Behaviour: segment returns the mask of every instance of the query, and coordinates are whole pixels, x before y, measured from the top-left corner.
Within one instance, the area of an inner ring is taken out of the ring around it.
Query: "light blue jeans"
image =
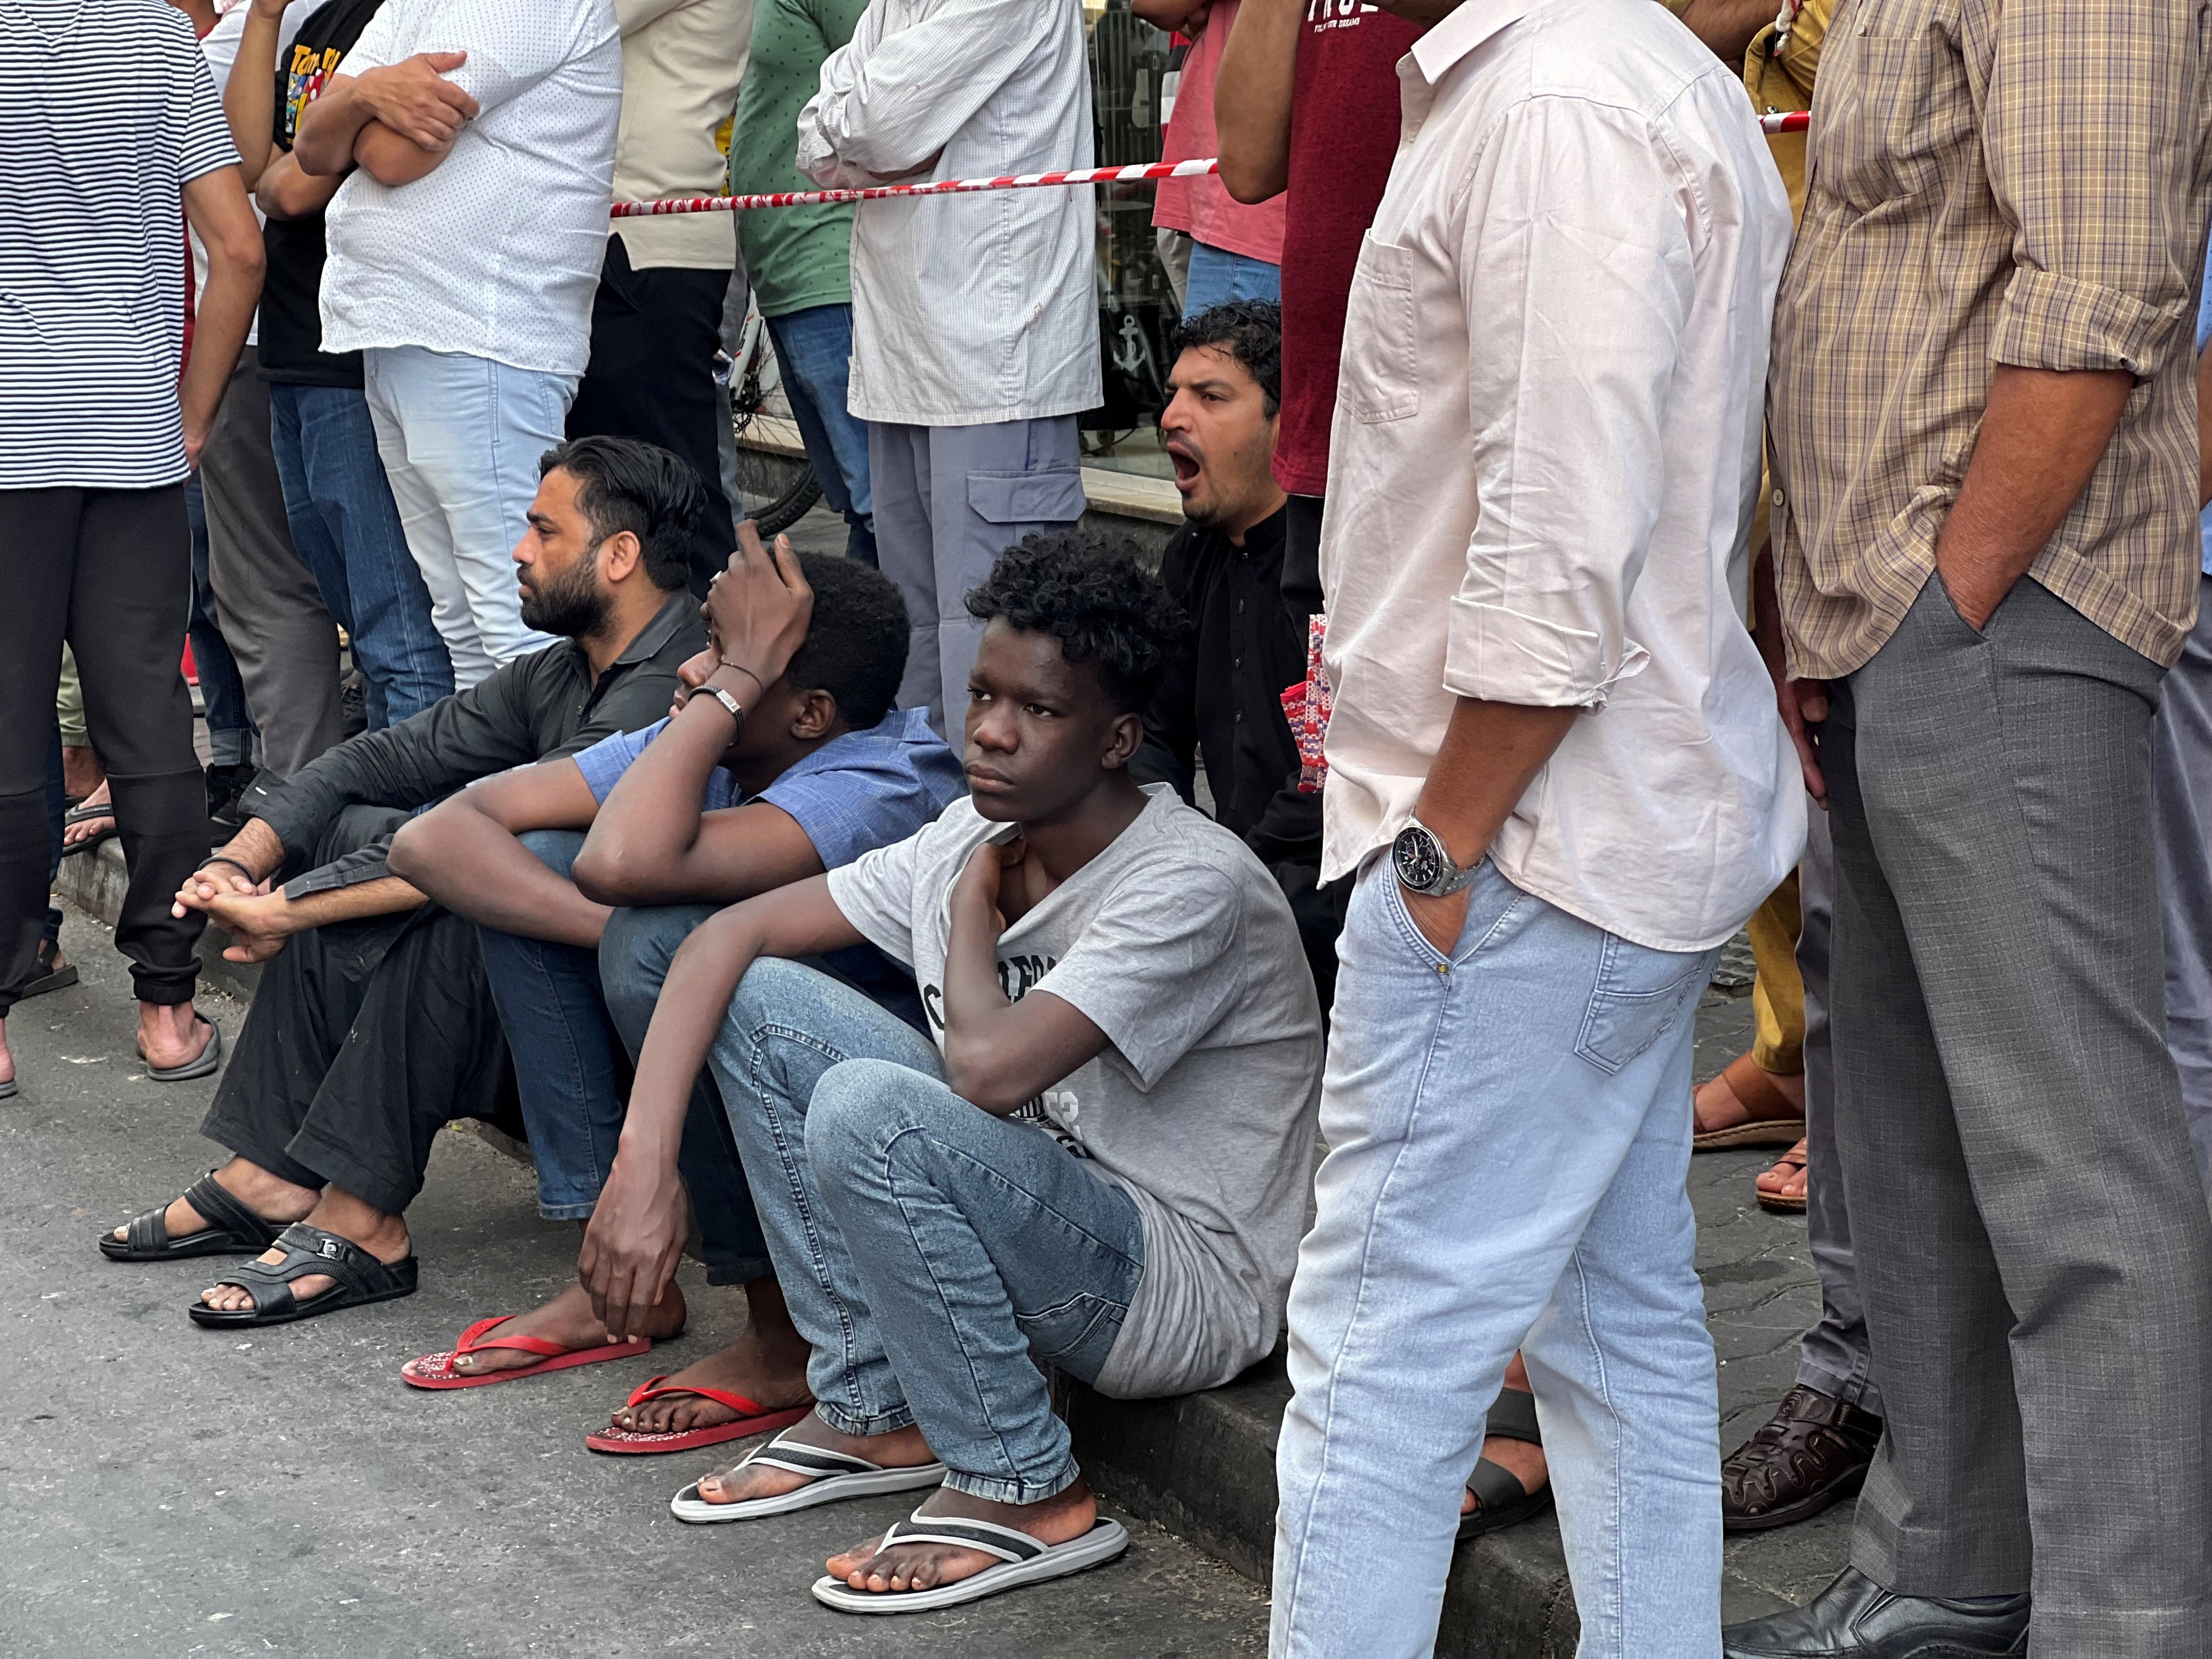
[[[526,530],[526,516],[538,485],[540,456],[563,441],[567,412],[580,377],[522,369],[483,358],[410,346],[364,350],[364,392],[376,433],[377,447],[412,556],[430,593],[433,620],[448,650],[456,690],[467,690],[510,660],[556,642],[552,636],[524,627],[513,552]]]
[[[1193,317],[1214,305],[1241,300],[1280,300],[1280,267],[1273,264],[1194,240],[1192,250],[1182,310],[1184,317]]]
[[[849,303],[813,307],[766,319],[784,389],[827,504],[844,517],[849,526],[847,555],[872,567],[878,563],[872,516],[867,422],[849,414],[848,398],[853,322]]]
[[[937,1050],[925,1036],[848,986],[799,963],[763,958],[747,971],[710,1059],[793,1322],[814,1348],[808,1379],[822,1419],[842,1433],[871,1436],[918,1423],[955,1489],[1001,1503],[1036,1503],[1067,1487],[1079,1474],[1040,1364],[1094,1382],[1110,1352],[1142,1273],[1143,1231],[1133,1201],[1039,1127],[991,1115],[952,1093],[942,1080]]]
[[[1471,890],[1467,924],[1449,961],[1413,927],[1386,858],[1360,873],[1344,933],[1320,1124],[1329,1151],[1317,1177],[1318,1218],[1304,1243],[1288,1309],[1292,1401],[1282,1426],[1271,1653],[1278,1659],[1410,1659],[1432,1651],[1464,1485],[1511,1354],[1519,1346],[1533,1382],[1582,1628],[1580,1659],[1714,1659],[1719,1652],[1720,1510],[1716,1368],[1693,1262],[1696,1227],[1686,1191],[1693,1012],[1717,952],[1670,953],[1628,943],[1514,887],[1486,860]]]

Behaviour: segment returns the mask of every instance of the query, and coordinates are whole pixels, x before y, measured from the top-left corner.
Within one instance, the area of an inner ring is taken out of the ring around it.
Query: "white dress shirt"
[[[1402,142],[1355,275],[1346,331],[1321,555],[1334,708],[1327,742],[1324,879],[1344,874],[1396,834],[1413,810],[1458,697],[1584,710],[1507,820],[1489,855],[1513,884],[1597,926],[1654,949],[1698,951],[1726,940],[1795,864],[1804,840],[1804,795],[1765,672],[1743,623],[1771,307],[1791,230],[1787,199],[1738,78],[1651,0],[1467,0],[1401,60]]]
[[[588,359],[592,308],[609,237],[612,169],[623,91],[622,52],[613,0],[386,0],[346,56],[341,73],[353,77],[427,52],[466,51],[467,61],[445,76],[477,100],[480,108],[432,173],[410,184],[388,188],[357,169],[341,185],[325,215],[328,252],[319,295],[325,352],[409,346],[486,358],[526,370],[580,377]]]
[[[865,202],[855,210],[850,253],[854,316],[848,409],[860,419],[926,426],[975,425],[1080,412],[1102,402],[1094,252],[1095,191],[1086,185]],[[994,176],[1090,167],[1093,156],[1091,106],[1081,0],[871,0],[849,42],[823,62],[817,93],[799,118],[798,167],[826,187]]]

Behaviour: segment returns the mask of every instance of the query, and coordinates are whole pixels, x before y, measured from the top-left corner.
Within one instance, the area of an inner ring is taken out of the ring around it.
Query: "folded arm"
[[[383,182],[394,185],[428,173],[451,147],[464,124],[479,114],[478,100],[445,76],[467,61],[465,52],[418,54],[394,64],[333,76],[323,93],[302,112],[293,151],[302,170],[318,176],[343,175],[358,163]]]
[[[462,790],[401,828],[393,839],[387,860],[392,870],[449,909],[496,930],[585,948],[595,948],[611,909],[586,897],[575,884],[556,873],[517,838],[532,830],[584,830],[592,823],[597,804],[574,759],[566,757],[513,770]]]

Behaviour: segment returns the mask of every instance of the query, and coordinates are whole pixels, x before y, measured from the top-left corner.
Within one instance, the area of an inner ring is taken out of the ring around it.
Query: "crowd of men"
[[[1033,191],[610,222],[611,199],[1038,172],[1092,159],[1085,16],[1071,0],[1,0],[0,489],[0,1097],[19,1091],[5,1013],[72,981],[47,893],[61,854],[119,836],[130,876],[119,922],[149,1078],[221,1078],[203,1129],[229,1159],[96,1242],[126,1264],[235,1256],[184,1309],[196,1326],[256,1329],[410,1295],[421,1272],[406,1221],[446,1123],[519,1116],[546,1219],[583,1224],[575,1285],[538,1308],[486,1316],[402,1373],[417,1389],[480,1388],[646,1352],[687,1328],[675,1267],[695,1230],[710,1285],[744,1288],[743,1339],[629,1395],[586,1443],[632,1456],[754,1443],[674,1495],[679,1521],[734,1523],[874,1493],[921,1493],[910,1518],[831,1559],[811,1594],[841,1610],[927,1612],[1097,1565],[1127,1547],[1073,1457],[1048,1374],[1131,1399],[1214,1387],[1287,1345],[1273,1651],[1299,1659],[1429,1652],[1455,1544],[1557,1507],[1588,1659],[2196,1656],[2212,1606],[2212,569],[2205,265],[2212,175],[2203,0],[1133,0],[1182,43],[1170,152],[1220,155],[1219,177],[1160,195],[1155,224],[1182,305],[1160,434],[1187,516],[1156,570],[1082,517],[1078,416],[1101,399],[1091,192]],[[1758,1201],[1806,1213],[1824,1302],[1792,1391],[1724,1462],[1685,1174],[1698,1149],[1786,1146]],[[739,521],[712,358],[744,269],[846,552],[800,554]],[[1723,1534],[1789,1524],[1858,1495],[1850,1566],[1804,1608],[1721,1629]],[[1692,1018],[1723,945],[1751,924],[1759,1043],[1692,1094]],[[207,921],[263,973],[234,1054],[191,1006]],[[178,647],[191,637],[213,758],[201,765]],[[1812,137],[1766,139],[1758,114],[1810,107]]]

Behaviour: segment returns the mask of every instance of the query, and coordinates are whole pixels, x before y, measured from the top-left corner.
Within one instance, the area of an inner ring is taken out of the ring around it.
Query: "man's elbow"
[[[1007,1115],[1025,1103],[1029,1092],[1018,1090],[990,1051],[977,1052],[975,1045],[960,1042],[947,1031],[943,1054],[947,1087],[962,1098],[993,1115]]]
[[[422,891],[434,895],[435,846],[441,829],[434,811],[410,820],[396,831],[386,855],[387,871]]]
[[[1255,204],[1272,199],[1287,188],[1286,171],[1280,166],[1255,165],[1228,155],[1225,146],[1218,163],[1218,178],[1231,198],[1243,204]]]
[[[570,876],[581,896],[592,902],[613,908],[634,907],[656,902],[656,895],[649,890],[641,860],[626,856],[619,843],[607,844],[596,838],[587,840],[573,863]]]

